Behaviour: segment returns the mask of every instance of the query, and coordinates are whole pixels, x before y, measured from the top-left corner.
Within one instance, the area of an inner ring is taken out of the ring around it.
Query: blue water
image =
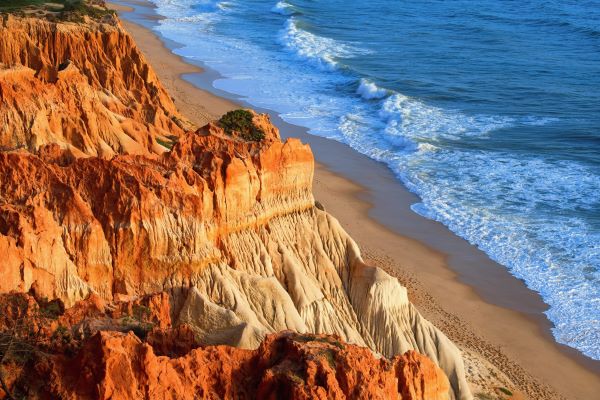
[[[249,103],[277,111],[287,121],[308,127],[311,133],[341,141],[368,156],[385,163],[409,189],[423,200],[412,207],[415,212],[439,221],[489,254],[543,297],[549,308],[547,315],[554,325],[553,334],[559,342],[572,346],[592,358],[600,360],[600,1],[423,1],[401,2],[390,0],[352,1],[256,1],[153,0],[164,17],[157,28],[164,36],[185,45],[175,52],[188,58],[200,60],[224,76],[214,86],[245,97]]]

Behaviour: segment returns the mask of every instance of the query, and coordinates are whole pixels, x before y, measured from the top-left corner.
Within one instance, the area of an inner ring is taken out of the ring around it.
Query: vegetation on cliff
[[[85,16],[95,19],[103,19],[108,16],[114,18],[116,13],[106,7],[104,0],[53,0],[49,1],[43,0],[0,0],[0,13],[16,13],[25,16],[34,16],[57,20],[81,22]]]
[[[259,141],[265,139],[265,133],[260,127],[256,126],[253,120],[254,116],[249,110],[238,109],[240,110],[229,111],[219,119],[219,124],[225,131],[229,135],[239,134],[244,140],[251,141]]]

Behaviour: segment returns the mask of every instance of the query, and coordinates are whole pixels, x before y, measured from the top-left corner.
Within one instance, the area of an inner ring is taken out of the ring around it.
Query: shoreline
[[[542,313],[547,307],[538,295],[528,289],[502,266],[492,261],[484,253],[452,233],[439,223],[425,219],[410,210],[410,205],[419,199],[405,189],[386,167],[337,142],[308,134],[305,128],[285,123],[274,112],[251,106],[235,96],[212,88],[212,82],[220,76],[214,71],[192,64],[171,52],[178,44],[161,39],[151,28],[158,18],[150,5],[143,1],[118,1],[137,8],[135,12],[127,14],[127,7],[118,6],[125,27],[132,35],[165,86],[174,98],[182,114],[200,124],[240,105],[271,113],[273,123],[281,129],[282,137],[294,136],[311,145],[317,161],[314,184],[314,195],[359,244],[366,261],[385,269],[409,288],[409,296],[421,312],[473,358],[483,358],[507,374],[508,379],[534,399],[557,398],[544,386],[549,386],[570,399],[590,399],[600,392],[600,362],[589,359],[573,349],[555,342],[550,331],[551,324]],[[472,375],[485,375],[485,361],[467,361],[477,370]]]

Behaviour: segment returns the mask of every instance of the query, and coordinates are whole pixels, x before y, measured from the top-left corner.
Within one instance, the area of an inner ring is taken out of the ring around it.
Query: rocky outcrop
[[[82,26],[8,17],[3,20],[0,61],[6,65],[0,71],[0,97],[5,105],[0,110],[0,140],[6,150],[0,154],[0,250],[5,256],[1,269],[0,292],[32,292],[37,298],[60,299],[68,308],[91,296],[98,302],[111,302],[163,291],[168,292],[169,324],[187,327],[197,341],[211,345],[228,345],[255,350],[269,334],[289,329],[302,334],[335,334],[345,342],[367,347],[389,359],[413,349],[431,358],[447,374],[451,387],[449,398],[471,399],[459,350],[409,303],[405,287],[383,271],[363,263],[358,247],[335,218],[316,206],[311,191],[314,163],[310,147],[290,138],[284,144],[266,116],[255,115],[252,120],[267,136],[257,143],[226,134],[216,123],[184,133],[170,99],[131,40],[117,23]],[[134,363],[152,352],[132,338],[100,335],[100,343],[126,342]],[[169,153],[155,139],[169,137],[173,146]],[[157,367],[168,373],[171,361],[160,359]],[[38,95],[23,98],[29,90]],[[71,61],[62,68],[64,58]]]
[[[332,216],[315,207],[311,192],[313,161],[309,147],[293,139],[282,144],[276,136],[257,144],[233,140],[215,125],[210,125],[181,139],[172,152],[154,158],[120,154],[109,161],[96,158],[69,159],[58,147],[45,148],[37,155],[22,153],[0,153],[0,189],[5,195],[0,210],[0,247],[8,255],[0,290],[34,291],[38,296],[61,299],[69,306],[93,293],[109,301],[118,295],[133,296],[167,289],[178,311],[173,318],[189,325],[203,343],[256,348],[267,334],[287,329],[302,332],[338,334],[344,341],[368,347],[389,357],[415,349],[429,356],[446,371],[457,395],[468,397],[460,353],[446,337],[421,316],[408,301],[405,288],[382,270],[363,264],[358,247]]]
[[[168,322],[169,302],[166,293],[158,293],[127,301],[105,302],[94,295],[64,311],[59,304],[33,298],[27,294],[0,295],[0,352],[5,350],[4,339],[8,328],[25,322],[24,329],[12,331],[16,350],[21,342],[32,346],[28,358],[10,357],[12,366],[6,374],[6,364],[0,366],[3,382],[10,382],[9,389],[12,397],[76,399],[206,399],[221,398],[252,399],[312,399],[317,398],[340,399],[352,398],[361,399],[445,400],[449,398],[449,382],[442,370],[428,358],[412,350],[388,360],[376,356],[367,348],[346,344],[336,336],[303,334],[288,331],[268,335],[256,350],[247,350],[226,346],[200,346],[186,324],[172,328]],[[0,388],[0,399],[5,393]]]
[[[305,336],[289,333],[268,336],[258,350],[250,351],[223,346],[195,349],[185,356],[177,358],[157,357],[150,346],[133,335],[99,333],[87,343],[74,360],[53,363],[49,373],[50,378],[49,395],[65,399],[201,399],[224,398],[251,399],[338,399],[355,398],[419,400],[440,400],[448,398],[448,382],[442,371],[427,358],[415,352],[408,352],[391,360],[377,359],[367,349],[344,344],[334,337],[322,336]],[[75,371],[85,371],[82,375]]]
[[[54,357],[36,366],[37,378],[48,377],[48,384],[40,387],[35,396],[66,399],[209,399],[219,398],[254,399],[341,399],[354,398],[418,400],[448,400],[448,382],[442,371],[426,357],[411,351],[392,360],[377,359],[367,349],[345,344],[330,336],[303,336],[289,332],[268,336],[258,350],[251,351],[224,346],[212,346],[193,350],[184,356],[175,358],[157,356],[150,345],[142,342],[133,334],[100,332],[87,342],[74,358]]]
[[[231,233],[260,226],[279,215],[310,209],[313,203],[310,191],[313,161],[309,148],[293,139],[285,143],[275,140],[249,144],[218,136],[218,128],[209,125],[203,130],[183,138],[170,153],[158,158],[121,155],[109,161],[96,158],[74,158],[54,145],[42,148],[38,155],[14,152],[0,154],[0,191],[5,195],[0,208],[0,245],[9,256],[0,290],[31,290],[50,298],[59,298],[69,305],[93,292],[109,300],[116,294],[136,295],[171,288],[190,287],[207,265],[225,257],[221,250],[221,242]]]
[[[0,150],[24,149],[35,151],[45,144],[55,143],[79,156],[97,156],[108,158],[119,153],[143,154],[164,152],[171,141],[182,133],[186,123],[178,113],[172,101],[130,36],[124,30],[116,18],[109,23],[86,19],[85,23],[53,22],[36,18],[21,18],[9,15],[0,15],[0,121]]]

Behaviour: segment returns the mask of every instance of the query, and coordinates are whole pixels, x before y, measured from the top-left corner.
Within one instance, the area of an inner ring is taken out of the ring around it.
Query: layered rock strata
[[[5,17],[1,29],[0,60],[4,65],[0,82],[0,141],[5,150],[0,157],[0,250],[4,255],[0,293],[14,290],[34,293],[38,298],[61,299],[68,307],[91,295],[110,301],[167,290],[172,307],[169,317],[177,324],[187,324],[201,344],[224,344],[255,350],[268,334],[285,330],[302,333],[335,334],[345,342],[367,347],[389,358],[413,349],[430,357],[447,375],[451,385],[450,398],[471,399],[459,350],[409,303],[405,288],[383,270],[364,264],[358,247],[334,218],[316,206],[311,191],[314,163],[310,148],[291,138],[284,143],[266,116],[254,116],[254,123],[266,132],[266,139],[251,143],[226,134],[216,123],[185,133],[173,104],[129,36],[118,25],[95,22],[87,26]],[[125,341],[131,351],[147,353],[129,338],[104,336],[102,340]],[[169,147],[158,143],[169,138]]]

